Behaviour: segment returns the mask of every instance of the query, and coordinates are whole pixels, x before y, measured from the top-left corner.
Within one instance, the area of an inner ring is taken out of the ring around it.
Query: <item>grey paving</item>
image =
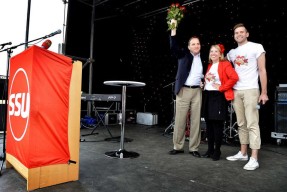
[[[285,140],[279,146],[275,143],[262,144],[260,152],[260,168],[254,171],[247,171],[242,168],[246,162],[231,162],[226,160],[225,157],[237,153],[239,149],[238,142],[233,142],[225,143],[222,147],[222,155],[220,161],[212,161],[211,159],[197,158],[190,155],[187,148],[188,143],[186,142],[184,154],[173,155],[169,155],[168,151],[172,149],[172,139],[170,134],[163,134],[166,127],[141,125],[135,124],[126,124],[125,129],[125,137],[133,141],[124,143],[125,150],[139,153],[139,157],[135,158],[128,158],[120,159],[107,157],[104,152],[115,151],[121,147],[119,141],[106,141],[105,139],[110,137],[109,132],[103,127],[96,128],[97,135],[93,135],[82,137],[86,141],[80,143],[80,171],[79,180],[74,182],[69,182],[35,190],[41,192],[117,192],[186,192],[270,192],[282,192],[287,190],[287,148]],[[4,165],[0,179],[0,192],[19,192],[26,191],[26,181],[18,172],[13,169],[6,169]],[[120,125],[109,126],[113,136],[120,136]],[[199,148],[202,155],[207,149],[207,144],[203,141]],[[81,129],[81,134],[90,133],[90,129]],[[3,140],[3,136],[1,133],[0,148],[2,153]]]

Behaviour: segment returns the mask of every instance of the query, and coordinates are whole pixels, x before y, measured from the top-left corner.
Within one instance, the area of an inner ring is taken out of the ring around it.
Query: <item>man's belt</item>
[[[200,86],[198,85],[188,86],[190,85],[183,85],[183,87],[192,88],[190,89],[200,88]]]

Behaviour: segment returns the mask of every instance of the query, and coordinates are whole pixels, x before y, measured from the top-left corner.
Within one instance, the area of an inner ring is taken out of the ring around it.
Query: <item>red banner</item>
[[[68,144],[68,124],[69,94],[70,82],[72,70],[72,62],[71,58],[44,49],[37,46],[32,46],[21,53],[11,58],[10,69],[8,95],[7,130],[7,152],[15,157],[24,165],[28,168],[33,168],[47,165],[68,163],[70,156]]]

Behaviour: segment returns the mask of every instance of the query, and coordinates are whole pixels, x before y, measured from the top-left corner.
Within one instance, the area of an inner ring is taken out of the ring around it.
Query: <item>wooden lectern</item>
[[[80,117],[81,93],[82,65],[80,61],[73,62],[71,58],[56,53],[39,47],[34,45],[21,53],[11,58],[8,93],[7,128],[6,168],[14,167],[27,181],[27,191],[71,181],[79,180]]]

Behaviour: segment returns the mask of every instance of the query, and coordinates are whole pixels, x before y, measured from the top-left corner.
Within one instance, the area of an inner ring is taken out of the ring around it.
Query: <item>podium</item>
[[[70,181],[74,181],[79,179],[79,162],[80,116],[81,94],[82,64],[80,61],[73,62],[71,58],[56,53],[39,47],[34,45],[21,53],[11,58],[10,63],[10,70],[8,92],[7,125],[6,127],[7,133],[6,164],[6,168],[14,167],[27,181],[27,189],[28,191]]]

